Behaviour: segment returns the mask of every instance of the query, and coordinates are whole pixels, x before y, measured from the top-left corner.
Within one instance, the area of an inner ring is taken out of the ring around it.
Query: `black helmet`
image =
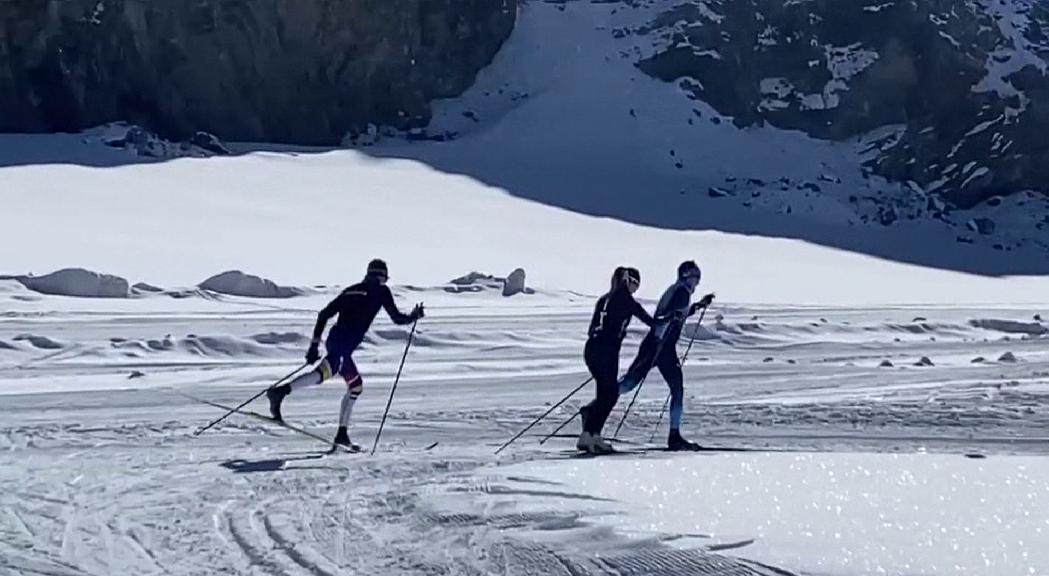
[[[627,270],[629,278],[633,280],[640,285],[641,280],[641,276],[638,269],[632,267],[628,267]]]
[[[680,264],[678,268],[678,276],[680,280],[690,276],[701,276],[701,270],[695,262],[690,260],[691,261],[686,261]]]
[[[388,277],[388,268],[386,263],[380,259],[374,259],[368,264],[367,273],[368,276],[381,276]]]

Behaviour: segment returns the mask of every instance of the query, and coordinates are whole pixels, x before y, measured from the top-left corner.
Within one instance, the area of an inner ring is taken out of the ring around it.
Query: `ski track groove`
[[[132,530],[124,528],[122,537],[129,547],[141,555],[144,560],[153,565],[155,571],[163,573],[170,573],[158,560],[156,556],[145,546],[138,535]]]
[[[283,535],[273,521],[274,515],[265,514],[262,521],[267,535],[284,553],[290,560],[308,572],[317,576],[338,576],[338,567],[329,568],[321,567],[317,561],[307,556],[320,557],[316,552],[305,546],[300,550],[299,545],[292,541],[290,537]]]
[[[29,526],[20,512],[14,506],[8,506],[4,508],[8,513],[8,514],[15,522],[16,527],[22,531],[24,535],[28,537],[31,540],[36,537],[36,533]]]
[[[226,516],[228,528],[235,544],[235,549],[244,556],[249,570],[257,565],[267,569],[274,570],[281,574],[288,574],[283,568],[269,558],[265,551],[255,546],[244,532],[251,533],[255,531],[251,523],[251,516],[254,512],[249,510],[246,517],[241,521],[250,523],[247,528],[238,527],[238,516],[230,513]]]

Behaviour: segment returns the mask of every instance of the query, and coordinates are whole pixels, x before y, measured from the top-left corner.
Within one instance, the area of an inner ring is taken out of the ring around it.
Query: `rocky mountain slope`
[[[488,63],[513,28],[517,4],[512,0],[180,0],[153,2],[130,0],[12,0],[0,5],[0,132],[76,131],[112,121],[134,122],[173,137],[185,137],[201,129],[231,140],[319,144],[337,144],[345,134],[364,131],[370,123],[407,128],[427,123],[431,99],[456,95],[471,84],[477,71]]]

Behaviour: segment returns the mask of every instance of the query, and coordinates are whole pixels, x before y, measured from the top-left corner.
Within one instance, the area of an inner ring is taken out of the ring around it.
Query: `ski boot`
[[[590,454],[597,455],[611,454],[615,451],[612,445],[602,437],[599,435],[591,435],[591,443],[588,451]]]
[[[589,432],[583,431],[577,440],[576,445],[577,450],[587,452],[589,452],[592,444],[592,436]]]
[[[361,449],[359,445],[353,443],[349,438],[346,427],[339,427],[333,442],[333,451],[336,446],[343,446],[354,452],[359,452]]]
[[[266,394],[269,401],[270,412],[273,419],[279,422],[283,422],[281,411],[281,407],[283,400],[291,391],[290,385],[285,384],[280,386],[274,387],[267,390]]]
[[[668,438],[667,445],[669,451],[697,451],[701,450],[701,446],[682,437],[679,430],[674,429],[670,431]]]
[[[587,428],[588,421],[590,408],[589,405],[584,405],[580,407],[579,412],[581,423],[581,427],[584,432]]]

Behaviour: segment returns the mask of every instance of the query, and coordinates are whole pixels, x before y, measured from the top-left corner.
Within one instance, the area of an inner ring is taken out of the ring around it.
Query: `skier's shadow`
[[[278,458],[258,460],[231,459],[220,463],[220,466],[229,470],[237,474],[241,474],[265,472],[275,472],[289,470],[320,469],[326,469],[326,467],[309,466],[307,467],[301,466],[287,467],[288,463],[297,461],[312,460],[321,458],[321,455],[310,455],[292,458]]]

